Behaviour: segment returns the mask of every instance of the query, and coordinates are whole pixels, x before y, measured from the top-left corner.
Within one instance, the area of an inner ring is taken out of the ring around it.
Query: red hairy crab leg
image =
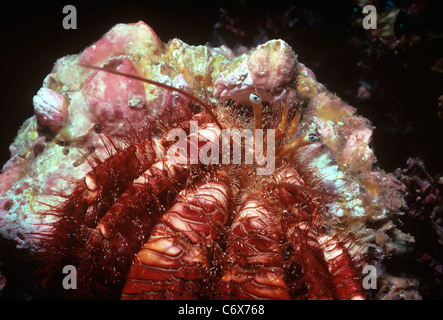
[[[172,154],[167,154],[164,158],[154,164],[138,178],[132,184],[121,196],[107,212],[96,227],[101,233],[104,238],[109,239],[115,236],[119,229],[117,225],[123,221],[131,217],[136,217],[138,214],[138,206],[133,205],[141,199],[145,204],[155,200],[155,196],[168,187],[172,185],[186,174],[189,170],[189,158],[181,160],[183,164],[177,163],[177,157]],[[186,141],[188,146],[188,150],[193,141],[198,141],[198,151],[209,143],[217,143],[218,146],[221,135],[221,130],[216,126],[210,123],[201,127],[198,131],[187,136]],[[198,135],[195,139],[191,136]]]
[[[302,202],[305,190],[304,183],[296,171],[289,169],[281,174],[283,183],[278,184],[291,192],[285,191],[281,192],[281,197],[284,203],[291,206],[291,216],[284,218],[282,223],[286,224],[287,228],[286,234],[299,257],[298,259],[303,268],[308,271],[317,269],[316,272],[323,278],[324,284],[318,283],[318,276],[309,273],[305,275],[305,280],[308,288],[308,295],[312,298],[324,298],[317,295],[312,295],[309,291],[314,292],[325,292],[324,297],[334,297],[335,299],[358,300],[365,299],[360,270],[349,251],[343,242],[338,240],[333,236],[319,234],[315,229],[317,221],[318,210],[314,207],[309,210],[304,210]],[[317,192],[311,189],[307,189],[306,191],[316,193],[320,195],[328,196],[335,195],[325,192]],[[331,287],[333,288],[333,295],[331,294]],[[309,255],[310,259],[306,259]]]
[[[145,138],[135,135],[135,141],[124,148],[115,143],[105,134],[105,138],[101,138],[110,156],[103,161],[93,154],[84,153],[92,168],[83,179],[79,181],[70,195],[66,197],[64,204],[49,211],[48,214],[54,215],[57,219],[53,227],[54,231],[47,234],[39,234],[35,235],[50,241],[45,241],[42,250],[50,253],[56,250],[57,246],[69,247],[69,241],[77,240],[69,230],[74,230],[84,226],[94,228],[109,208],[115,201],[132,183],[138,177],[154,163],[163,158],[165,139],[158,141],[152,140],[149,136]],[[191,118],[201,124],[209,121],[207,114],[200,113],[195,115]],[[49,240],[57,240],[56,244]],[[189,126],[187,121],[184,126]],[[53,257],[48,257],[51,262]]]
[[[337,295],[337,299],[344,300],[365,300],[366,298],[362,284],[362,280],[360,268],[356,266],[351,255],[343,243],[332,236],[328,236],[324,235],[319,237],[319,240],[334,284]]]
[[[316,300],[325,300],[336,299],[334,288],[328,268],[327,264],[324,258],[322,249],[319,243],[316,233],[307,222],[286,221],[291,219],[287,219],[282,223],[287,238],[294,251],[294,259],[301,267],[305,284],[308,292],[309,299]],[[297,215],[296,209],[291,213]]]
[[[53,273],[59,273],[60,264],[66,264],[62,260],[71,254],[71,249],[77,246],[80,235],[73,231],[94,227],[115,200],[129,185],[159,158],[151,141],[148,139],[139,141],[122,150],[115,146],[116,153],[103,161],[93,158],[97,165],[81,180],[77,184],[73,191],[62,205],[54,208],[48,213],[56,217],[51,232],[39,236],[44,238],[43,245],[38,256],[44,266],[40,273],[44,276],[43,283],[48,283]]]
[[[117,71],[104,68],[80,63],[79,65],[82,67],[96,70],[111,73],[116,75],[120,75],[126,77],[161,87],[166,89],[175,91],[187,97],[196,102],[205,108],[205,110],[209,113],[213,120],[220,129],[223,129],[222,125],[221,125],[216,116],[210,107],[202,100],[188,92],[184,90],[159,82],[141,77],[136,75],[128,74]]]
[[[334,287],[324,255],[316,231],[313,227],[313,223],[316,219],[316,208],[305,207],[307,202],[303,197],[306,197],[300,189],[297,195],[292,195],[283,189],[281,193],[281,198],[283,202],[287,207],[287,213],[282,216],[282,228],[290,244],[294,251],[293,258],[301,267],[305,284],[308,292],[309,299],[317,300],[322,299],[336,299]],[[304,186],[304,182],[295,170],[287,169],[281,175],[282,183]]]
[[[146,190],[141,186],[134,186],[134,180],[146,172],[151,172],[155,181],[155,174],[161,175],[159,165],[163,164],[165,146],[169,143],[163,138],[158,141],[149,138],[138,143],[132,144],[109,157],[87,174],[67,200],[63,206],[53,209],[59,218],[54,224],[54,232],[48,234],[40,258],[44,266],[42,272],[44,283],[53,284],[64,265],[70,264],[77,266],[79,289],[75,293],[88,295],[97,288],[102,293],[103,284],[118,285],[129,268],[132,258],[140,248],[146,235],[151,231],[155,220],[159,217],[160,209],[149,203],[157,200],[146,183]],[[109,238],[104,238],[98,229],[94,230],[98,223],[109,218],[109,211],[113,212],[118,215],[112,221],[114,228],[119,233],[108,234]],[[186,133],[190,122],[205,123],[209,117],[205,112],[193,115],[192,119],[182,124]],[[167,181],[162,184],[169,186]],[[124,211],[119,215],[118,210]],[[137,162],[140,157],[142,163]]]
[[[102,161],[93,156],[96,166],[91,163],[92,168],[78,184],[65,203],[61,210],[61,214],[74,220],[91,226],[97,223],[96,219],[101,217],[100,210],[114,198],[119,196],[132,182],[136,178],[151,166],[154,162],[159,160],[159,156],[155,150],[156,149],[150,139],[146,139],[135,143],[122,150],[115,145],[116,153]]]
[[[85,201],[92,210],[85,211],[85,224],[91,227],[95,226],[100,218],[104,215],[106,211],[113,202],[113,199],[117,198],[130,184],[153,164],[161,158],[163,153],[160,146],[150,139],[147,139],[138,143],[129,146],[118,153],[108,158],[88,173],[84,179],[84,184],[86,188]],[[68,201],[68,205],[77,204]],[[82,219],[79,216],[75,218]]]
[[[93,158],[88,160],[91,164],[92,170],[86,174],[83,180],[81,180],[61,209],[61,214],[68,220],[72,220],[81,224],[85,224],[89,227],[95,227],[100,219],[120,195],[131,185],[133,181],[149,168],[154,163],[163,158],[165,149],[162,144],[166,144],[164,138],[158,141],[154,140],[149,136],[145,138],[140,138],[135,134],[136,141],[124,148],[120,147],[107,136],[108,141],[102,138],[110,155],[107,159],[102,161],[92,154],[83,156]],[[200,113],[193,116],[190,121],[186,121],[183,126],[187,128],[192,120],[200,124],[208,122],[209,118],[205,113]],[[115,153],[111,154],[113,148]]]
[[[129,269],[133,258],[151,232],[163,211],[157,197],[161,193],[167,197],[167,193],[174,189],[175,183],[186,176],[192,165],[178,163],[177,160],[190,161],[184,156],[180,158],[168,152],[163,158],[155,163],[133,182],[112,205],[101,219],[95,229],[83,227],[76,231],[67,230],[76,235],[75,243],[65,255],[69,263],[77,267],[77,277],[78,285],[84,292],[77,290],[78,294],[91,295],[97,290],[103,294],[103,288],[109,289],[123,286],[126,273]],[[198,140],[197,150],[217,141],[219,143],[221,131],[213,122],[202,126],[197,132],[189,135],[182,140],[188,146]]]
[[[216,240],[220,236],[221,228],[227,221],[229,209],[230,191],[227,175],[223,172],[218,172],[216,180],[200,183],[197,187],[185,189],[179,194],[177,202],[162,216],[159,222],[155,227],[149,239],[143,246],[134,260],[126,281],[121,298],[125,300],[130,299],[196,299],[210,296],[210,275],[211,251]]]
[[[231,226],[227,242],[225,271],[217,286],[217,296],[223,299],[234,299],[238,298],[249,299],[289,299],[289,293],[283,277],[284,272],[282,266],[284,262],[283,254],[279,244],[280,239],[278,227],[263,203],[254,195],[245,200],[237,216]]]

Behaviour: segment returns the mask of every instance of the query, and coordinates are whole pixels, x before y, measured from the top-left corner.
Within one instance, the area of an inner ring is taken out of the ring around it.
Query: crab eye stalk
[[[291,152],[295,152],[302,147],[315,143],[320,141],[320,137],[316,134],[311,133],[304,136],[295,140],[290,143],[285,145],[279,150],[278,155],[281,156]]]
[[[261,103],[261,99],[260,96],[259,96],[256,94],[252,93],[249,98],[252,103]]]
[[[257,129],[261,129],[262,127],[262,101],[259,95],[257,94],[252,93],[249,98],[253,108],[254,116],[254,128]]]
[[[319,141],[319,136],[315,134],[308,134],[307,137],[306,137],[309,142],[314,143]]]

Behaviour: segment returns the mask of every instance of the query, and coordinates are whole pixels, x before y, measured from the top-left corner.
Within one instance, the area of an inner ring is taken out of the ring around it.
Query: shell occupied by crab
[[[273,40],[239,55],[225,47],[190,46],[176,39],[164,45],[146,24],[117,25],[97,42],[79,54],[62,58],[56,64],[34,99],[35,116],[25,123],[11,149],[13,156],[5,166],[2,176],[6,182],[1,192],[0,230],[5,237],[16,240],[19,247],[28,248],[41,264],[42,291],[60,292],[66,297],[150,299],[365,299],[368,295],[363,286],[362,266],[381,263],[385,257],[403,253],[413,240],[396,227],[394,217],[402,213],[404,187],[394,177],[375,168],[375,156],[369,146],[372,129],[368,121],[317,81],[312,71],[298,61],[292,49],[283,40]],[[273,154],[271,172],[258,174],[269,162],[244,163],[249,151],[247,140],[224,139],[223,131],[231,129],[267,132],[261,152],[267,156]],[[212,163],[194,162],[186,155],[183,163],[177,163],[172,148],[178,143],[169,136],[178,130],[184,134],[180,141],[188,151],[193,148],[200,154],[226,160]],[[67,290],[63,288],[64,266],[75,266],[76,290]],[[242,150],[239,163],[232,160],[236,145]]]

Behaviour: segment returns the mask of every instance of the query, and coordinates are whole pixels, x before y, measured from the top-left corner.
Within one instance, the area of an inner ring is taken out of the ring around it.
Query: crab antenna
[[[105,68],[79,63],[81,67],[92,69],[126,77],[144,82],[161,87],[167,89],[175,91],[193,100],[204,107],[205,109],[213,119],[217,126],[221,129],[223,129],[222,125],[221,125],[216,116],[209,106],[202,100],[190,93],[186,92],[186,91],[163,83],[148,79],[144,78],[140,76],[128,74],[113,70],[109,70]]]

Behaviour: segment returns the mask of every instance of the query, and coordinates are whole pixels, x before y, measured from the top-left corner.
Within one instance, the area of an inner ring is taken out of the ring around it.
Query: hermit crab
[[[259,175],[253,170],[260,166],[255,160],[252,164],[230,163],[231,140],[236,138],[224,134],[233,124],[240,125],[238,116],[233,123],[228,116],[237,105],[216,106],[217,117],[211,106],[188,93],[154,81],[91,66],[83,66],[151,83],[186,95],[203,106],[204,110],[193,115],[178,127],[188,135],[178,142],[185,147],[181,150],[172,149],[171,141],[163,137],[157,140],[149,132],[145,139],[138,136],[124,148],[117,147],[110,138],[110,157],[102,161],[91,156],[95,162],[92,170],[81,180],[63,205],[54,209],[58,218],[42,252],[49,257],[45,265],[47,280],[64,265],[77,266],[78,291],[87,295],[122,285],[126,274],[121,298],[126,299],[285,299],[305,297],[312,299],[364,299],[360,266],[354,259],[345,240],[341,240],[322,231],[320,215],[327,198],[337,196],[308,185],[297,171],[288,156],[313,143],[319,143],[318,135],[310,133],[296,139],[292,138],[300,118],[300,113],[296,113],[288,126],[289,103],[285,104],[280,121],[267,140],[275,139],[264,152],[274,156],[273,173],[268,176]],[[198,154],[211,152],[220,160],[221,143],[229,143],[224,155],[226,161],[203,164],[189,160],[188,150],[195,149]],[[262,129],[263,118],[261,97],[253,92],[250,96],[254,119],[245,119],[258,131]],[[246,149],[250,142],[237,140],[237,147],[245,146],[244,159],[248,152],[257,153],[257,135],[255,135],[254,150]],[[195,132],[189,132],[193,121],[201,128]],[[182,159],[176,157],[178,151],[183,151]],[[279,144],[287,138],[289,142]]]

